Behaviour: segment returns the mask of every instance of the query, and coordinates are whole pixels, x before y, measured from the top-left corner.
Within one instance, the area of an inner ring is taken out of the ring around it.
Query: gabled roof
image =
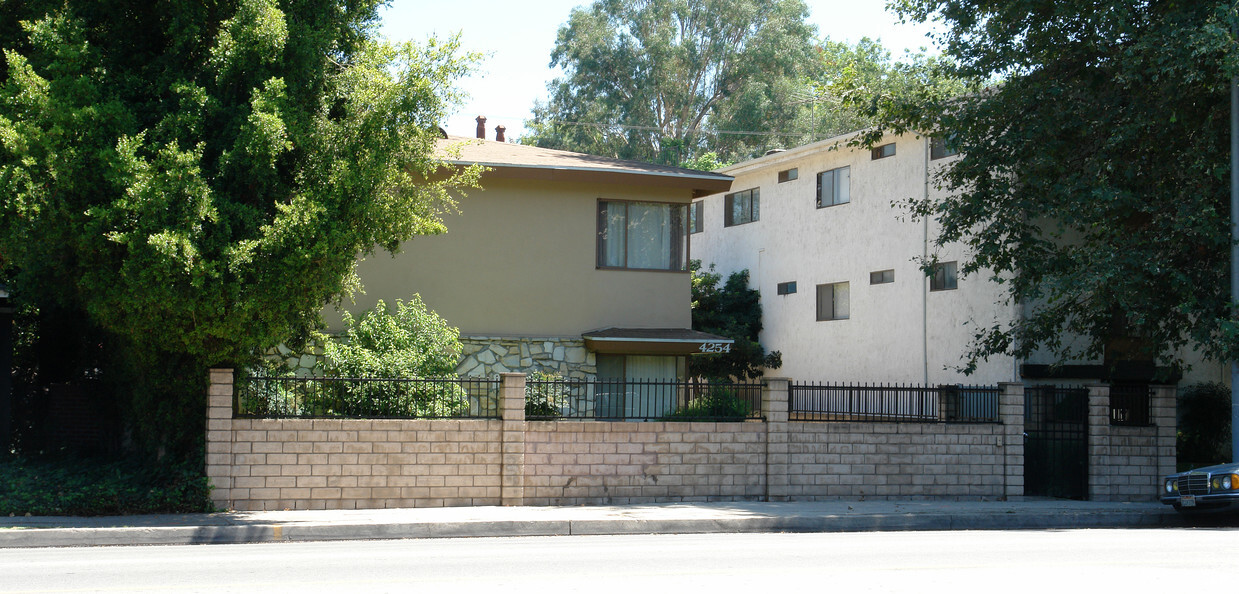
[[[691,189],[694,197],[728,191],[734,178],[730,175],[538,147],[463,137],[450,137],[438,141],[440,156],[449,163],[456,165],[480,164],[492,170],[487,175],[512,179],[531,179],[555,181],[595,182]],[[451,155],[450,146],[459,149],[458,155]]]

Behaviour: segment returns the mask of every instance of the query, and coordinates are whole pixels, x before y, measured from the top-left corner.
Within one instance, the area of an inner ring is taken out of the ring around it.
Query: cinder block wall
[[[1023,386],[1006,384],[999,402],[1003,424],[788,422],[787,379],[770,378],[762,399],[766,420],[734,423],[531,421],[524,420],[524,375],[502,374],[501,420],[257,420],[232,418],[232,370],[211,370],[208,413],[207,474],[214,487],[212,497],[217,507],[242,510],[287,509],[335,509],[437,506],[617,504],[685,501],[958,498],[969,499],[1023,496]],[[1159,476],[1174,465],[1174,389],[1165,389],[1154,394],[1154,427],[1114,427],[1096,424],[1090,437],[1093,498],[1113,500],[1150,500]]]
[[[740,423],[684,422],[543,422],[530,422],[525,437],[524,495],[526,505],[620,504],[662,502],[731,500],[759,500],[766,496],[766,424],[757,421]]]
[[[444,421],[340,420],[258,420],[236,419],[232,445],[231,488],[228,493],[229,507],[240,510],[373,508],[443,506],[500,505],[500,487],[501,443],[500,421],[486,420]]]
[[[826,423],[790,422],[786,431],[788,442],[787,495],[790,500],[869,499],[999,499],[1023,496],[1023,426],[1022,385],[1003,384],[999,402],[1000,424],[830,422]]]
[[[1089,461],[1089,499],[1096,501],[1152,501],[1158,497],[1161,477],[1176,472],[1176,439],[1175,388],[1171,386],[1153,386],[1150,400],[1150,427],[1110,425],[1109,386],[1090,386],[1089,391]]]
[[[379,508],[445,506],[500,505],[503,494],[501,489],[503,437],[502,420],[404,420],[232,419],[232,371],[213,370],[209,398],[207,474],[215,487],[211,496],[217,508],[242,510]]]
[[[793,501],[843,498],[911,499],[922,498],[1001,498],[1005,495],[1004,426],[995,424],[868,423],[791,423],[789,427],[789,448],[788,495]]]

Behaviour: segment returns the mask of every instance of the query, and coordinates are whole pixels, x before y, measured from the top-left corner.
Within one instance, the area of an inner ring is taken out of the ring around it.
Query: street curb
[[[569,519],[386,523],[258,523],[254,524],[159,527],[54,528],[0,529],[0,548],[150,545],[224,544],[356,540],[595,535],[799,532],[941,531],[946,530],[1045,530],[1049,529],[1169,527],[1187,525],[1176,513],[1062,511],[1042,514],[913,513],[897,514],[763,516],[742,518],[652,519]]]

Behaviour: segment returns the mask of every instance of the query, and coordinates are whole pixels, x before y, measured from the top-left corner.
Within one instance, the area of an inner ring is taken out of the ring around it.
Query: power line
[[[732,135],[778,137],[788,137],[811,136],[831,137],[836,134],[826,134],[819,132],[774,132],[752,131],[718,130],[697,129],[695,133],[715,135]],[[654,126],[645,126],[618,124],[612,124],[597,122],[584,122],[558,120],[541,123],[547,125],[566,125],[590,127],[601,129],[615,129],[661,132],[661,128]]]

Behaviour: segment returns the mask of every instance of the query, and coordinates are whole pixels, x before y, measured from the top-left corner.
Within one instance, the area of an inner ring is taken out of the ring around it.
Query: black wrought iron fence
[[[792,383],[789,387],[789,415],[791,420],[816,421],[928,422],[977,423],[999,423],[998,401],[1001,390],[996,386],[939,385],[934,387],[914,385]]]
[[[422,379],[394,378],[276,377],[257,375],[239,376],[235,389],[234,404],[235,416],[257,418],[498,418],[499,380],[484,378],[444,378]]]
[[[761,383],[724,383],[697,381],[678,382],[661,380],[630,380],[620,379],[580,380],[561,379],[548,381],[532,380],[526,381],[526,418],[532,420],[569,419],[584,420],[632,420],[636,421],[675,420],[693,421],[704,420],[726,421],[761,419]]]
[[[1109,395],[1109,402],[1110,424],[1120,426],[1151,426],[1151,389],[1150,385],[1141,383],[1115,383],[1110,386]]]

